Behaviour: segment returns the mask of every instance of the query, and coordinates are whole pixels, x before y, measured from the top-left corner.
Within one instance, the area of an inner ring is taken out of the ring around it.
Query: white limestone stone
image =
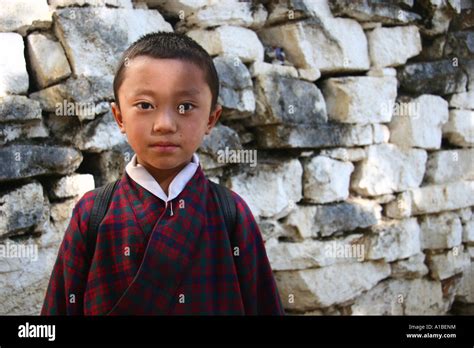
[[[403,147],[415,147],[429,149],[439,149],[441,145],[442,131],[442,127],[449,119],[448,103],[442,97],[431,95],[423,95],[419,97],[407,101],[399,102],[403,105],[408,104],[406,110],[411,110],[415,113],[405,114],[403,110],[399,108],[395,108],[395,112],[389,125],[390,131],[390,142]]]
[[[48,6],[47,0],[4,0],[1,2],[0,21],[0,32],[17,32],[23,36],[25,36],[27,32],[36,29],[45,29],[50,27],[52,22],[52,17],[51,12]]]
[[[456,214],[447,212],[449,213],[443,213],[439,215],[430,215],[424,216],[420,219],[421,237],[421,243],[422,249],[448,249],[460,245],[462,241],[462,225],[460,219]]]
[[[159,12],[140,9],[127,9],[121,8],[115,9],[103,7],[67,8],[56,11],[57,17],[55,24],[55,35],[60,41],[65,50],[73,71],[77,75],[82,75],[86,77],[95,76],[113,76],[120,56],[131,43],[147,33],[158,31],[165,31],[169,32],[173,30],[170,24],[166,22]]]
[[[322,91],[326,101],[329,119],[334,121],[346,123],[362,123],[360,124],[389,122],[393,116],[388,106],[394,104],[397,93],[397,80],[393,77],[376,77],[362,76],[360,77],[346,77],[330,78],[323,83]]]
[[[0,33],[0,97],[9,94],[24,94],[27,92],[29,85],[29,81],[24,54],[24,44],[21,35],[14,33]]]
[[[445,313],[446,309],[446,305],[443,296],[441,282],[424,279],[417,279],[409,280],[396,279],[381,282],[375,287],[357,298],[351,308],[352,315],[441,315]]]
[[[439,254],[427,255],[427,263],[430,270],[430,275],[435,279],[443,280],[455,275],[461,273],[469,267],[471,263],[469,254],[463,250],[462,246],[460,247],[455,247],[447,252]]]
[[[342,239],[327,241],[307,240],[297,243],[278,242],[274,239],[265,244],[266,251],[273,271],[288,270],[298,270],[316,267],[322,267],[331,265],[336,263],[359,262],[364,261],[364,250],[363,243],[357,241],[363,236],[360,234],[354,234]]]
[[[422,51],[421,37],[417,27],[413,25],[409,26],[397,27],[380,27],[368,32],[367,35],[370,59],[373,66],[379,67],[396,66],[405,64],[408,59],[417,55]]]
[[[424,264],[425,256],[423,253],[418,253],[406,259],[399,260],[395,262],[391,263],[391,277],[396,278],[413,279],[417,278],[421,278],[426,275],[429,271],[425,263]]]
[[[415,217],[409,219],[384,221],[371,227],[373,234],[366,238],[366,257],[370,260],[378,260],[383,259],[388,262],[407,258],[421,252],[420,243],[420,228]]]
[[[249,174],[243,173],[236,176],[232,176],[229,181],[229,187],[234,191],[243,197],[255,216],[268,217],[281,217],[286,215],[297,206],[294,205],[302,198],[302,178],[303,170],[301,164],[298,160],[294,159],[289,161],[277,164],[261,163],[258,164],[256,173]]]
[[[351,188],[363,195],[371,196],[403,191],[409,188],[417,187],[421,184],[425,170],[425,166],[427,155],[424,150],[414,149],[403,149],[391,144],[380,144],[367,147],[367,158],[358,163],[354,172],[351,183]]]
[[[304,168],[303,185],[304,197],[310,201],[316,203],[325,203],[344,200],[348,198],[349,194],[349,188],[350,176],[354,169],[354,165],[350,162],[342,162],[323,156],[318,156],[313,158],[306,164]]]
[[[279,47],[283,47],[288,59],[298,68],[315,68],[320,70],[322,74],[349,71],[361,71],[368,70],[370,65],[366,37],[359,23],[351,19],[325,17],[321,16],[319,21],[301,21],[294,23],[289,23],[265,28],[259,32],[259,36],[265,44]]]
[[[278,286],[283,304],[286,308],[302,310],[309,310],[327,307],[353,299],[368,290],[372,288],[383,279],[387,278],[390,274],[390,266],[384,262],[357,262],[353,263],[342,263],[322,268],[301,270],[297,271],[284,271],[276,272],[275,276]]]
[[[238,57],[244,62],[263,61],[264,55],[264,51],[263,46],[255,32],[249,29],[241,27],[225,25],[212,30],[195,29],[187,32],[186,34],[198,43],[211,55],[225,55]]]
[[[386,207],[386,212],[387,216],[395,218],[401,218],[413,215],[436,213],[444,211],[465,208],[474,205],[474,181],[457,181],[459,182],[435,185],[430,185],[419,188],[411,189],[399,195],[395,201],[389,203]]]
[[[381,206],[373,201],[359,198],[350,198],[345,201],[340,203],[317,205],[300,205],[290,213],[283,223],[283,227],[287,230],[294,230],[294,234],[300,236],[301,239],[319,237],[326,237],[338,232],[346,232],[354,230],[358,228],[365,228],[378,223],[381,218]]]
[[[449,101],[449,106],[453,108],[462,109],[467,109],[474,110],[474,91],[468,91],[466,92],[458,93],[451,95],[451,97]]]
[[[28,35],[28,52],[33,72],[40,87],[44,88],[56,82],[69,76],[71,72],[67,58],[61,45],[59,42],[55,41],[40,33],[36,33]]]
[[[474,149],[457,149],[455,150],[449,150],[433,152],[429,154],[426,167],[425,180],[426,183],[430,183],[439,184],[453,182],[461,180],[474,180]]]
[[[63,177],[55,182],[53,184],[50,191],[53,198],[61,198],[80,197],[89,191],[95,189],[94,177],[90,174],[74,174],[67,176]]]
[[[291,66],[287,66],[275,64],[271,64],[266,62],[260,61],[256,61],[251,64],[250,68],[250,72],[253,78],[259,75],[270,75],[274,74],[286,77],[291,77],[296,78],[298,77],[298,73],[297,69]]]
[[[470,110],[460,110],[454,109],[449,111],[449,120],[443,127],[443,137],[446,137],[452,144],[457,145],[463,147],[472,147],[474,144],[474,111]]]

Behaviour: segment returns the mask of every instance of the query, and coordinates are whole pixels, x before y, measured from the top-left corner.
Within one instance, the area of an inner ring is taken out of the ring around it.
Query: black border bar
[[[260,344],[281,343],[294,345],[299,343],[320,344],[402,344],[425,345],[474,346],[474,316],[468,316],[293,316],[277,317],[251,316],[243,317],[221,316],[189,316],[77,317],[53,316],[49,317],[29,316],[0,316],[0,348],[6,348],[18,345],[54,346],[60,344],[124,344],[134,346],[142,344],[168,344],[185,343],[189,344],[256,343]],[[55,341],[48,341],[48,337],[34,338],[30,337],[22,338],[18,337],[19,327],[26,324],[33,325],[55,325]],[[455,334],[456,338],[450,337],[434,338],[434,334]],[[406,334],[418,334],[427,336],[418,338],[408,338]]]

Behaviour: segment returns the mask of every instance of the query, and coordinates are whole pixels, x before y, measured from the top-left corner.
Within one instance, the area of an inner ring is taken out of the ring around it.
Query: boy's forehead
[[[128,61],[126,66],[124,83],[135,92],[142,92],[149,89],[150,82],[164,83],[171,82],[174,94],[199,94],[201,89],[194,87],[198,84],[207,84],[205,78],[203,70],[194,63],[179,59],[170,59],[156,58],[145,56],[140,56]],[[154,88],[152,90],[160,86],[153,83]]]
[[[204,70],[195,63],[183,59],[173,58],[156,58],[148,56],[138,56],[130,60],[127,60],[126,67],[134,70],[156,70],[163,74],[189,73],[203,75]]]

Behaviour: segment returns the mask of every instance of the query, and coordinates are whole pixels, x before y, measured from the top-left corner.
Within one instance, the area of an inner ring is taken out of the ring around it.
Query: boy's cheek
[[[200,145],[205,135],[203,131],[197,131],[196,127],[195,130],[183,135],[182,141],[188,142],[193,145]]]
[[[138,118],[128,119],[127,125],[126,127],[128,132],[132,134],[142,135],[142,138],[144,133],[144,132],[148,132],[152,129],[153,125],[152,121],[148,123],[141,119]]]

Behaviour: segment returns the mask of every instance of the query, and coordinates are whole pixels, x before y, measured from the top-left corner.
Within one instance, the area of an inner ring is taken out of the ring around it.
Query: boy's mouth
[[[158,142],[151,144],[150,147],[161,152],[168,152],[173,151],[179,147],[180,146],[176,144],[171,142]]]

